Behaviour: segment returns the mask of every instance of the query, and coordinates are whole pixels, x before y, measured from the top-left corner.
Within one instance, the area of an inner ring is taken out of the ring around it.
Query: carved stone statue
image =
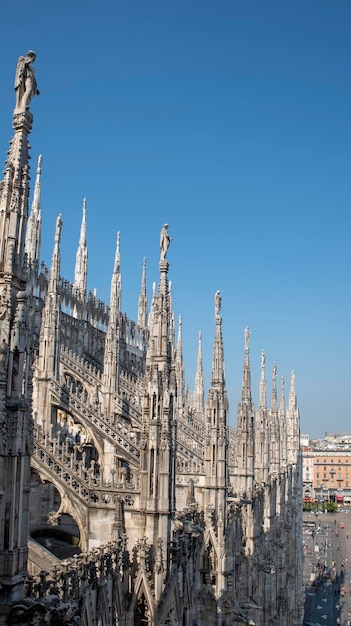
[[[34,95],[39,95],[39,91],[37,87],[37,83],[35,78],[34,69],[32,65],[36,58],[35,52],[30,50],[27,53],[25,57],[21,56],[17,63],[14,88],[15,88],[16,98],[16,109],[28,108],[31,100]]]
[[[216,319],[219,319],[220,317],[221,305],[221,299],[220,292],[218,289],[215,294],[215,315]]]
[[[173,239],[169,237],[168,230],[168,224],[164,224],[161,231],[160,240],[160,260],[165,260],[170,243],[170,241]]]
[[[248,325],[245,329],[245,350],[248,351],[249,347],[250,331],[249,327]]]
[[[5,371],[7,360],[8,346],[5,339],[4,338],[1,346],[0,357],[0,371]]]

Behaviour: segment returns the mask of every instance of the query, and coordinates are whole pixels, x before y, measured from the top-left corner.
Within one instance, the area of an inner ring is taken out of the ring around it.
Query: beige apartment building
[[[303,469],[303,498],[315,500],[323,502],[330,500],[337,502],[340,505],[344,504],[346,505],[351,504],[351,450],[349,445],[350,444],[327,437],[323,442],[311,442],[308,447],[302,447]]]

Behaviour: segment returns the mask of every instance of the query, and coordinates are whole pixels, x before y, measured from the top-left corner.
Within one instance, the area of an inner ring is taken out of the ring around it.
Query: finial
[[[264,378],[265,359],[265,352],[266,351],[262,350],[261,355],[261,377]]]

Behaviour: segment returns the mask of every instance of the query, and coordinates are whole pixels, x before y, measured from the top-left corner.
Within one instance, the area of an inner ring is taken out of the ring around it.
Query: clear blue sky
[[[31,48],[37,52],[36,75],[41,95],[32,102],[34,125],[31,137],[33,181],[38,153],[43,153],[43,259],[50,264],[56,214],[63,214],[62,275],[72,281],[84,195],[88,201],[89,289],[97,288],[99,296],[108,302],[117,231],[121,231],[122,309],[136,320],[143,258],[147,257],[147,277],[150,300],[153,281],[158,281],[159,231],[165,221],[174,240],[168,253],[175,314],[182,314],[186,381],[192,388],[194,384],[199,329],[203,332],[206,384],[208,388],[214,332],[214,292],[221,289],[224,346],[231,425],[236,425],[237,404],[240,399],[245,325],[251,328],[252,393],[257,406],[261,349],[265,349],[269,395],[273,362],[277,361],[278,379],[285,373],[287,397],[291,370],[295,371],[302,432],[321,437],[326,430],[351,431],[350,161],[351,151],[351,4],[350,0],[119,0],[25,1],[2,3],[0,33],[1,66],[0,75],[0,145],[4,162],[10,136],[14,100],[13,81],[17,58]]]

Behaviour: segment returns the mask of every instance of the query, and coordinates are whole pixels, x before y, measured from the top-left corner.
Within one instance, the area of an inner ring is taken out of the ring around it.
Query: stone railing
[[[188,459],[193,459],[200,463],[203,463],[203,446],[193,438],[189,438],[189,437],[178,425],[177,432],[177,452],[179,451],[181,453]]]
[[[121,395],[114,394],[113,401],[114,412],[125,418],[134,419],[137,424],[140,424],[141,418],[141,407],[133,401],[136,389],[137,389],[141,398],[143,394],[142,377],[125,372],[121,368],[119,380],[120,391]],[[67,348],[62,347],[60,354],[60,361],[69,371],[76,376],[78,380],[83,379],[95,389],[102,387],[102,373],[85,359],[77,355]]]
[[[85,381],[94,386],[98,384],[101,385],[101,372],[95,367],[85,360],[84,358],[80,357],[73,352],[67,348],[61,346],[60,355],[60,361],[73,372],[81,379],[83,377]]]
[[[127,480],[127,476],[122,474],[122,480],[116,480],[116,471],[112,469],[107,477],[102,468],[98,468],[92,460],[88,469],[84,466],[84,451],[82,452],[78,444],[73,444],[69,437],[61,441],[59,433],[57,439],[51,439],[47,436],[41,437],[37,427],[36,432],[32,462],[33,466],[41,473],[41,471],[50,475],[51,482],[58,483],[67,491],[67,487],[73,491],[75,495],[89,506],[115,508],[118,499],[122,499],[125,505],[133,507],[138,494],[136,480]]]
[[[191,438],[196,440],[199,444],[203,445],[205,440],[204,435],[205,427],[203,422],[201,425],[201,429],[196,427],[199,425],[195,423],[193,425],[189,425],[189,422],[181,416],[178,420],[178,429],[181,429],[185,434]]]
[[[130,401],[130,397],[122,392],[122,398],[115,393],[112,400],[113,404],[113,409],[116,414],[120,415],[124,418],[129,420],[133,419],[134,423],[140,426],[141,422],[141,408]]]
[[[119,381],[121,388],[123,388],[134,396],[136,388],[142,397],[144,388],[144,377],[140,374],[136,374],[128,372],[122,368],[120,370],[120,377]]]
[[[66,407],[71,412],[75,413],[83,423],[86,422],[96,428],[115,445],[121,448],[126,459],[134,464],[139,461],[140,455],[140,451],[137,445],[137,434],[132,428],[118,421],[113,424],[101,415],[99,416],[94,412],[89,404],[84,402],[83,394],[79,395],[67,390],[52,379],[50,382],[50,391],[62,407]]]

